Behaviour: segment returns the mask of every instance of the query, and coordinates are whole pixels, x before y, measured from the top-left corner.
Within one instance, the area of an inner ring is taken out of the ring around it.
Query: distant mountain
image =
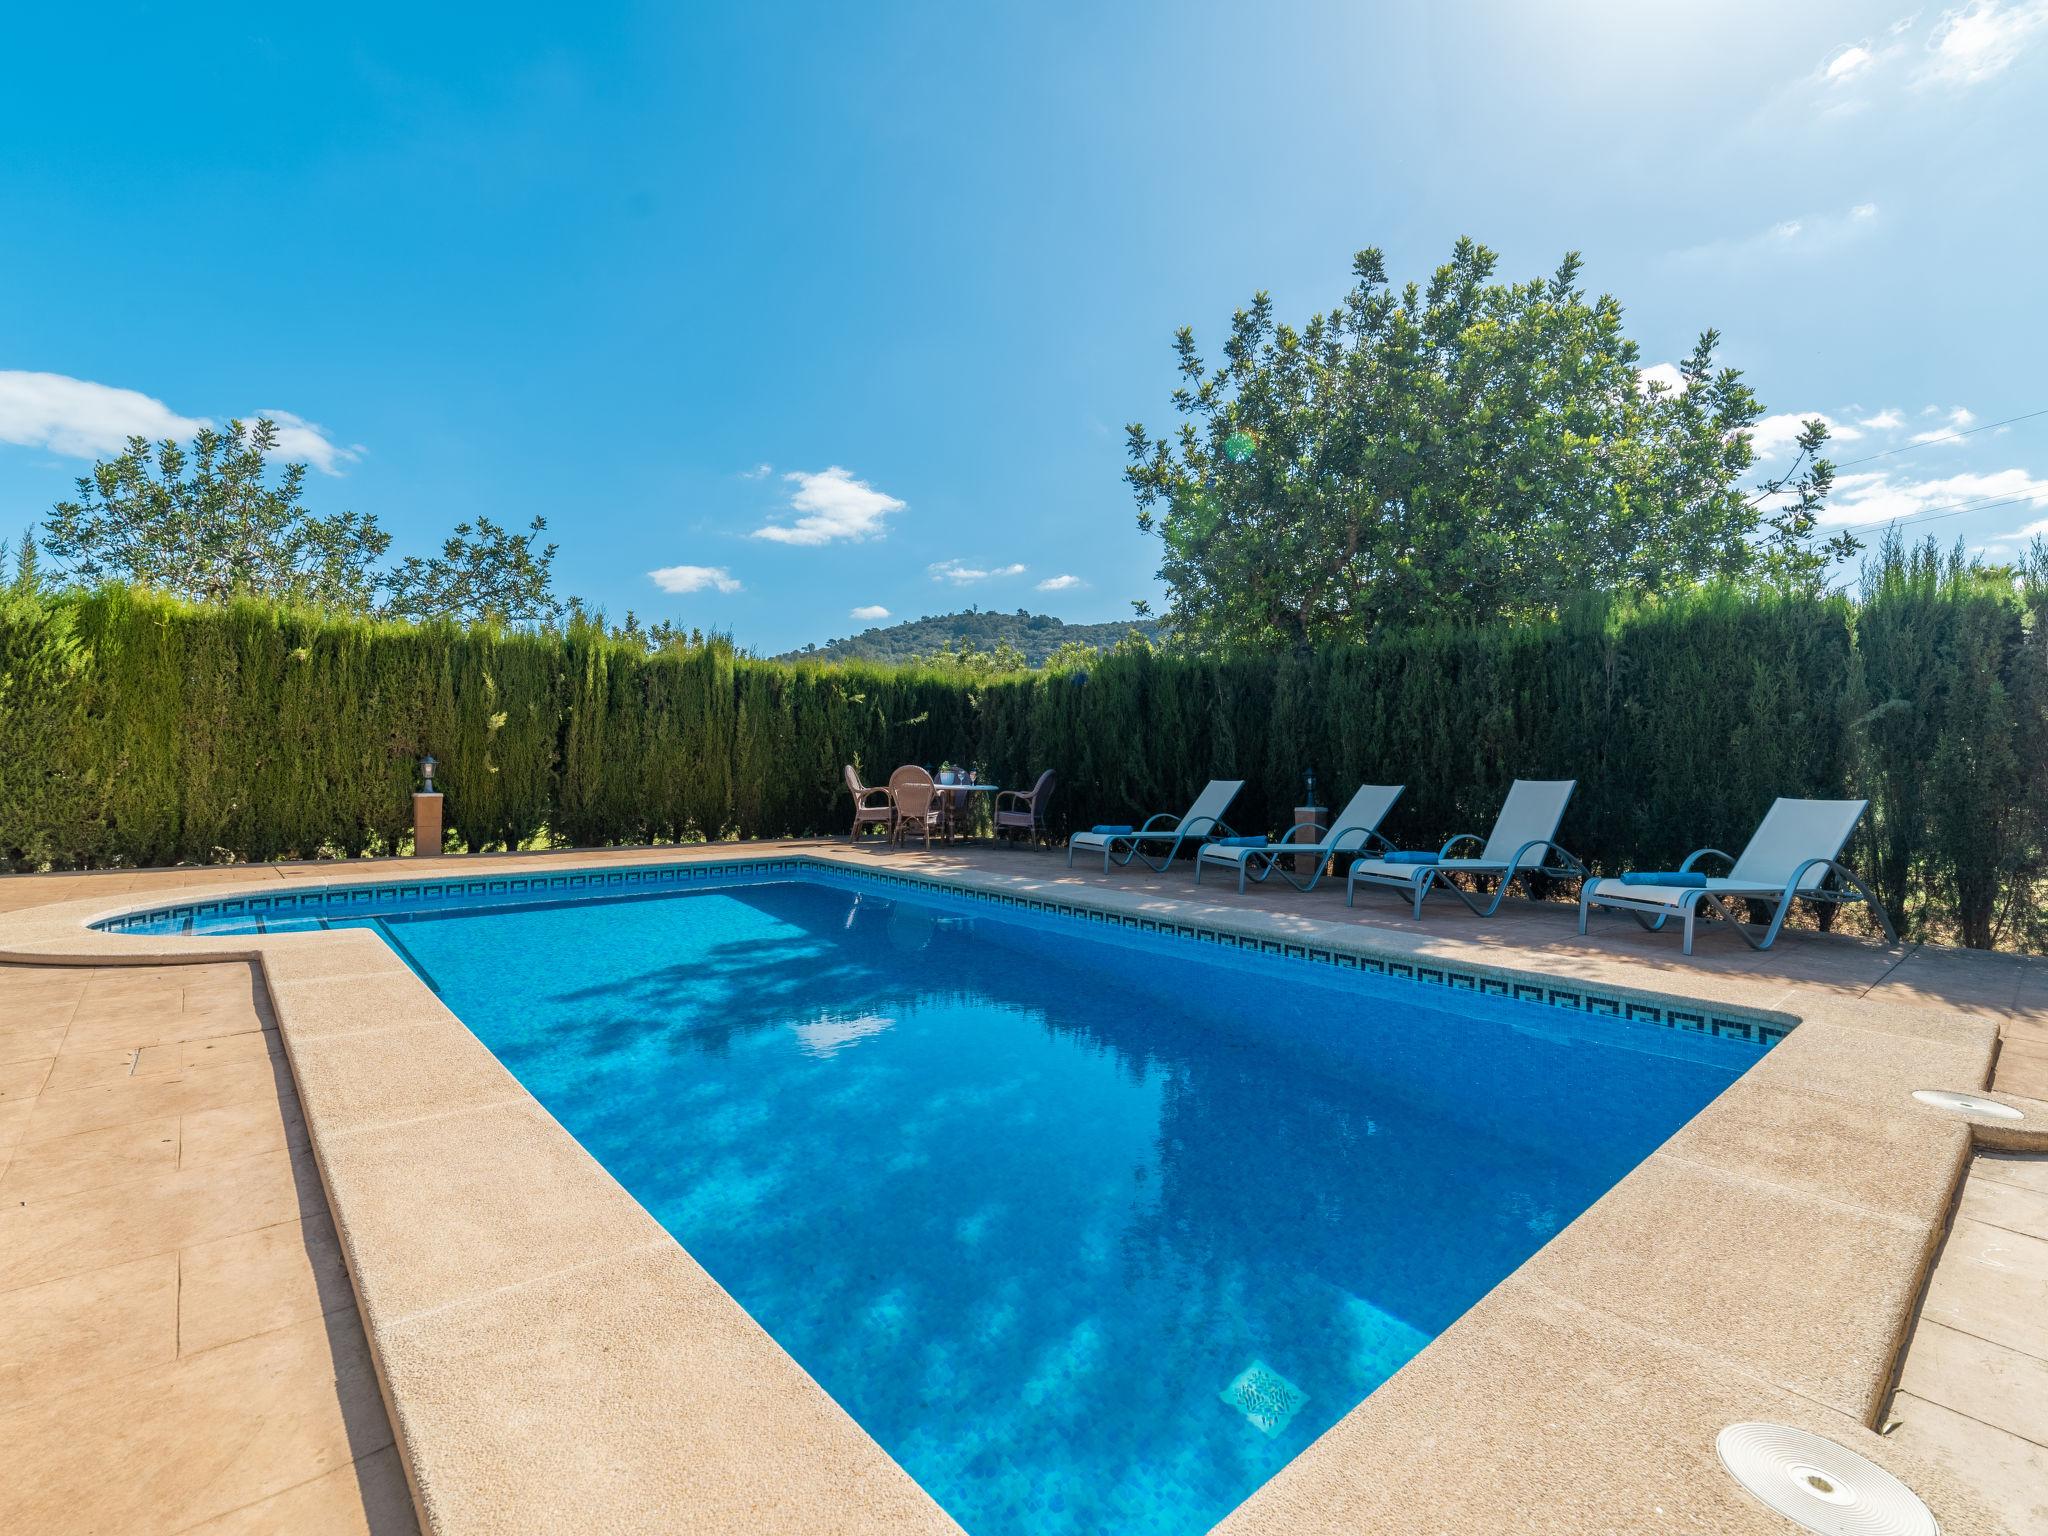
[[[921,618],[866,630],[856,635],[787,653],[778,659],[905,661],[953,647],[963,640],[976,650],[991,651],[1004,640],[1022,652],[1029,664],[1038,665],[1062,645],[1072,642],[1105,648],[1115,645],[1134,629],[1156,640],[1161,627],[1159,620],[1132,620],[1090,625],[1070,624],[1056,618],[1020,609],[1013,613],[971,609],[961,612]]]

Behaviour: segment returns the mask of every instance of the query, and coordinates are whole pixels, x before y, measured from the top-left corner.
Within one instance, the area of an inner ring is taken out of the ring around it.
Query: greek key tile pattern
[[[1470,971],[1236,932],[1218,927],[1108,911],[1072,902],[956,884],[938,877],[869,869],[852,870],[831,862],[788,856],[327,887],[246,895],[127,912],[94,925],[102,931],[133,934],[289,932],[380,916],[665,893],[726,882],[824,876],[858,889],[903,888],[957,900],[1321,965],[1747,1042],[1768,1048],[1789,1033],[1790,1024],[1716,1010],[1696,1001],[1611,996],[1537,976]]]

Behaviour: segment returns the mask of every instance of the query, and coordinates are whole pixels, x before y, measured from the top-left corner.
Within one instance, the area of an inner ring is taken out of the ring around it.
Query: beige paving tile
[[[395,1448],[386,1448],[296,1487],[223,1516],[187,1528],[183,1536],[416,1536],[418,1529],[408,1485]]]
[[[1968,1219],[1957,1220],[1928,1283],[1923,1317],[2043,1359],[2048,1359],[2048,1242]]]
[[[2048,1194],[1986,1179],[1973,1178],[1965,1184],[1958,1212],[1961,1216],[2048,1241]]]
[[[1932,1226],[1944,1220],[1971,1141],[1964,1123],[1940,1124],[1902,1108],[1892,1113],[1875,1112],[1840,1100],[1774,1088],[1758,1081],[1740,1081],[1668,1141],[1662,1150],[1667,1155],[1891,1215],[1903,1215]]]
[[[81,1088],[120,1083],[137,1076],[156,1076],[177,1069],[178,1063],[157,1052],[125,1048],[67,1052],[54,1060],[44,1087],[46,1092],[63,1092]]]
[[[1920,1258],[1934,1241],[1931,1227],[1888,1220],[1834,1202],[1655,1155],[1524,1265],[1518,1276],[1655,1334],[1733,1360],[1761,1377],[1859,1418],[1872,1411],[1916,1296]],[[1742,1232],[1742,1246],[1732,1248],[1719,1234]],[[1811,1240],[1817,1229],[1830,1234],[1824,1244]]]
[[[1994,1085],[2002,1092],[2036,1098],[2048,1098],[2048,1052],[2029,1050],[2009,1045],[2000,1054],[1994,1074]]]
[[[48,985],[17,985],[0,990],[0,1020],[4,1020],[7,1028],[62,1028],[70,1022],[84,993],[83,982]],[[39,968],[10,967],[5,969],[19,971]]]
[[[414,1451],[413,1470],[429,1520],[445,1531],[491,1528],[505,1509],[526,1510],[534,1534],[578,1531],[582,1511],[606,1506],[617,1531],[654,1532],[678,1527],[714,1531],[952,1533],[957,1527],[675,1244],[663,1242],[546,1280],[410,1319],[393,1329],[384,1362]],[[606,1449],[594,1457],[558,1431],[562,1423],[583,1424]],[[635,1489],[634,1506],[622,1508],[608,1492],[622,1485]],[[492,1383],[486,1409],[477,1388]]]
[[[303,1219],[186,1247],[180,1256],[179,1347],[188,1355],[296,1322],[353,1307],[354,1299],[331,1220],[323,1211]]]
[[[187,1168],[308,1145],[307,1129],[295,1096],[288,1092],[276,1098],[255,1098],[236,1104],[188,1113],[180,1118],[180,1166]]]
[[[180,1042],[177,1047],[178,1065],[186,1070],[227,1064],[282,1060],[284,1053],[282,1042],[274,1030],[263,1029]],[[170,1046],[155,1048],[168,1053]]]
[[[0,1101],[0,1154],[10,1154],[22,1138],[34,1108],[34,1100]]]
[[[176,1358],[178,1345],[178,1258],[173,1252],[0,1293],[0,1403],[13,1403]]]
[[[1978,1153],[1973,1162],[1970,1178],[1991,1180],[2048,1194],[2048,1155],[1986,1151]]]
[[[10,1024],[0,1028],[0,1067],[26,1062],[51,1059],[58,1054],[67,1026],[61,1023],[47,1024]]]
[[[2048,1445],[2048,1362],[1922,1318],[1906,1350],[1899,1389],[1970,1416],[2040,1444]]]
[[[0,1105],[18,1101],[32,1101],[40,1093],[55,1058],[41,1058],[0,1065]]]
[[[177,1169],[179,1153],[178,1123],[175,1117],[134,1122],[97,1131],[22,1144],[0,1178],[0,1205],[40,1201]]]
[[[287,1221],[319,1209],[320,1191],[313,1170],[298,1168],[289,1153],[272,1153],[192,1170],[160,1174],[100,1189],[0,1209],[0,1292]]]
[[[2048,1529],[2048,1450],[1944,1406],[1902,1393],[1893,1406],[1900,1426],[1888,1437],[1902,1446],[1952,1470],[1959,1479],[1966,1479],[2003,1517],[2016,1536],[2030,1536]]]
[[[140,1120],[167,1117],[273,1095],[277,1092],[278,1072],[268,1062],[230,1064],[219,1067],[131,1078],[65,1092],[45,1093],[39,1101],[25,1138],[30,1141],[74,1134]]]
[[[246,1009],[236,1008],[205,1012],[123,1009],[75,1017],[66,1035],[65,1049],[135,1048],[246,1033],[261,1026],[261,1020]]]
[[[322,1158],[355,1268],[355,1282],[369,1316],[390,1320],[509,1285],[528,1282],[666,1237],[661,1228],[531,1101],[368,1129],[323,1140]],[[508,1167],[520,1170],[516,1180],[504,1176]]]
[[[292,1489],[373,1453],[391,1442],[366,1348],[352,1314],[341,1312],[0,1412],[0,1445],[8,1448],[10,1475],[0,1479],[0,1530],[50,1536],[101,1533],[141,1536],[176,1532]]]

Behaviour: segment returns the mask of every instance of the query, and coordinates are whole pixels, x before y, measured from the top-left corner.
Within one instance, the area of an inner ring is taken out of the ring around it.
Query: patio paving
[[[249,963],[130,967],[0,967],[0,1394],[0,1464],[31,1471],[0,1482],[0,1530],[412,1532],[413,1508],[268,1001]],[[1827,998],[1856,1011],[1864,1076],[1882,1072],[1883,1035],[1916,1036],[1919,1062],[1940,1017],[2000,1034],[1994,1090],[2048,1098],[2048,962],[1919,946],[1887,951],[1850,938],[1793,929],[1765,956],[1706,925],[1695,956],[1611,913],[1583,940],[1566,905],[1509,901],[1491,921],[1439,898],[1418,924],[1401,902],[1374,892],[1347,910],[1341,886],[1236,890],[1185,872],[1068,870],[1061,854],[969,846],[921,852],[850,851],[838,840],[692,850],[708,854],[835,849],[837,857],[928,872],[1008,876],[1051,891],[1111,891],[1126,908],[1193,902],[1280,934],[1305,921],[1399,935],[1416,953],[1798,1013]],[[2039,1527],[2048,1352],[2035,1299],[2048,1298],[2048,1202],[2036,1160],[1980,1153],[1929,1289],[1892,1409],[1898,1444],[1982,1497],[2015,1532]],[[1386,1410],[1359,1421],[1340,1461],[1308,1453],[1227,1526],[1270,1531],[1313,1509],[1313,1528],[1410,1529],[1418,1495],[1458,1503],[1434,1483],[1421,1495],[1391,1461],[1383,1489],[1332,1491],[1408,1393],[1447,1427],[1441,1449],[1484,1447],[1498,1416],[1444,1388],[1452,1367],[1514,1360],[1536,1334],[1586,1354],[1590,1373],[1616,1348],[1611,1389],[1645,1424],[1676,1411],[1636,1378],[1650,1352],[1670,1354],[1659,1368],[1689,1378],[1711,1351],[1769,1357],[1779,1340],[1746,1306],[1740,1319],[1755,1341],[1687,1337],[1674,1318],[1590,1313],[1571,1291],[1631,1292],[1632,1274],[1580,1274],[1607,1262],[1587,1229],[1504,1284],[1486,1318],[1458,1330],[1374,1398]],[[1835,1219],[1884,1200],[1871,1169],[1919,1159],[1909,1121],[1876,1122],[1844,1109],[1841,1124],[1808,1130],[1797,1109],[1827,1101],[1789,1093],[1748,1084],[1750,1124],[1786,1124],[1771,1146],[1723,1145],[1702,1122],[1693,1148],[1673,1143],[1628,1196],[1640,1200],[1658,1176],[1719,1202],[1762,1188]],[[631,861],[634,849],[548,854],[0,878],[0,913],[209,885],[413,877],[494,865]],[[1779,1383],[1786,1422],[1865,1418],[1853,1371],[1840,1382],[1757,1367]],[[1614,1488],[1586,1484],[1584,1508],[1621,1513],[1639,1496],[1620,1471]],[[1889,1137],[1883,1161],[1835,1165],[1826,1153]],[[1895,1218],[1925,1232],[1946,1214],[1932,1207]],[[1700,1400],[1729,1395],[1719,1366]],[[309,1024],[302,1073],[318,1068]],[[1901,1245],[1880,1223],[1870,1242]]]
[[[418,1528],[270,1009],[249,964],[95,969],[0,965],[0,1468],[0,1531],[29,1533],[318,1533],[322,1536],[407,1536]]]

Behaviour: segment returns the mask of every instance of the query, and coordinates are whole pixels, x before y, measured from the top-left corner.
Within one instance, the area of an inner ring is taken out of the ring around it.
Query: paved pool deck
[[[1697,956],[1610,914],[1582,941],[1562,905],[1510,903],[1488,921],[1443,898],[1417,924],[1391,896],[1195,885],[1190,874],[1067,869],[1062,854],[976,847],[893,853],[838,842],[0,878],[0,1384],[0,1529],[410,1531],[658,1531],[954,1531],[952,1522],[544,1112],[376,938],[361,932],[186,940],[88,932],[88,919],[185,895],[431,876],[795,854],[1029,900],[1428,967],[1551,980],[1799,1022],[1766,1059],[1223,1523],[1224,1532],[1790,1531],[1726,1478],[1712,1450],[1720,1426],[1753,1417],[1805,1426],[1854,1446],[1916,1487],[1951,1532],[2027,1531],[2048,1474],[2048,1304],[2048,962],[1793,931],[1760,957],[1727,932],[1703,931]],[[1966,1121],[1912,1101],[1920,1086],[1988,1090],[2028,1112],[2022,1124]]]

